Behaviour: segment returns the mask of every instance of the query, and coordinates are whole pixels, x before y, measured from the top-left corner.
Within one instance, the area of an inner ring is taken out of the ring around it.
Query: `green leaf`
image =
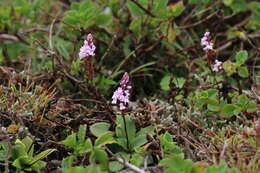
[[[36,164],[31,165],[31,167],[30,168],[26,168],[25,170],[29,171],[33,170],[31,171],[38,172],[42,172],[42,168],[43,170],[44,166],[45,168],[47,163],[43,161],[40,160],[35,163]]]
[[[186,79],[181,77],[179,78],[174,78],[172,82],[174,83],[176,87],[181,88],[183,87],[186,81]]]
[[[61,145],[62,144],[68,147],[75,148],[77,145],[76,134],[74,133],[70,135],[65,139],[66,140],[61,141]]]
[[[137,34],[141,32],[142,30],[142,18],[137,18],[136,20],[132,20],[129,28],[135,33]]]
[[[162,90],[169,91],[170,89],[170,82],[171,78],[170,75],[165,75],[162,79],[160,83],[160,85]]]
[[[211,99],[209,99],[208,102],[207,109],[211,111],[216,112],[220,111],[221,107],[220,109],[220,105],[217,100]]]
[[[152,136],[156,133],[154,133],[155,127],[151,125],[140,129],[140,131],[135,135],[138,136],[145,135],[146,137],[147,134]]]
[[[249,101],[248,97],[244,94],[240,95],[238,98],[238,102],[237,103],[243,107],[247,105]]]
[[[111,144],[116,142],[114,138],[113,137],[114,134],[111,132],[107,132],[109,133],[104,134],[96,139],[95,143],[95,147],[99,147],[107,144]]]
[[[168,8],[167,7],[168,0],[155,0],[154,2],[153,11],[156,12],[159,10],[164,9]]]
[[[215,99],[217,97],[218,91],[217,89],[209,89],[207,90],[208,98],[214,98]]]
[[[255,102],[251,101],[252,102],[249,102],[247,106],[247,110],[245,111],[250,112],[254,112],[257,108],[257,104]]]
[[[172,155],[176,155],[183,156],[183,153],[180,147],[177,146],[175,142],[173,142],[173,138],[172,135],[167,132],[166,133],[160,136],[160,143],[163,148],[163,154],[166,155],[164,154]]]
[[[72,155],[70,156],[69,156],[63,159],[61,165],[62,169],[62,173],[63,172],[68,169],[72,167],[73,163],[75,157]]]
[[[234,73],[236,72],[236,68],[237,68],[235,64],[228,60],[229,61],[224,62],[222,66],[225,71],[226,72],[228,76],[230,76]]]
[[[142,9],[138,7],[135,3],[131,1],[127,1],[127,5],[130,11],[133,16],[140,16],[144,15],[144,13]]]
[[[15,141],[15,145],[12,150],[12,158],[15,159],[20,158],[18,157],[23,157],[28,155],[27,152],[26,147],[22,142],[22,141],[18,139]]]
[[[33,143],[32,139],[29,137],[27,135],[24,139],[23,138],[21,142],[26,146],[26,150],[28,153],[31,147],[32,147]]]
[[[250,75],[249,74],[247,67],[243,66],[239,67],[238,68],[238,73],[240,77],[246,78]]]
[[[131,148],[133,149],[141,146],[145,144],[146,143],[147,143],[146,135],[141,135],[143,136],[138,136],[131,141],[130,142]]]
[[[93,165],[88,165],[90,166],[86,167],[87,173],[108,173],[103,171],[102,171],[100,166],[95,164],[91,164]]]
[[[101,14],[97,16],[96,21],[96,25],[102,26],[106,26],[112,23],[112,18],[111,14]]]
[[[97,160],[98,162],[99,160],[99,162],[102,166],[103,167],[107,169],[108,167],[108,157],[107,153],[102,149],[96,148],[91,152],[90,158],[89,156],[89,160],[91,164],[95,164]]]
[[[128,115],[124,115],[126,120],[126,127],[128,135],[129,140],[131,140],[135,138],[136,133],[136,129],[135,124],[133,120],[130,119],[132,118]],[[126,140],[125,126],[124,121],[122,116],[118,115],[117,114],[116,125],[117,123],[116,132],[117,137],[121,138],[125,138]]]
[[[12,164],[14,166],[17,168],[21,169],[25,167],[27,165],[29,165],[30,159],[28,156],[23,156],[19,157],[19,158],[14,160]]]
[[[232,4],[233,0],[223,0],[223,2],[226,6],[230,6]]]
[[[182,3],[180,0],[179,3],[175,3],[177,4],[170,7],[171,11],[170,9],[171,12],[173,17],[177,17],[180,16],[183,11],[184,11],[185,7]]]
[[[86,131],[87,126],[85,125],[80,125],[79,130],[77,134],[78,140],[79,143],[83,143],[85,141]]]
[[[110,161],[109,164],[109,171],[113,172],[117,172],[123,169],[124,167],[125,166],[120,163],[116,161]]]
[[[4,161],[9,159],[9,151],[10,153],[9,149],[10,151],[9,147],[8,142],[4,141],[1,141],[0,144],[0,161]]]
[[[90,126],[90,130],[93,135],[97,137],[99,137],[108,132],[109,127],[110,129],[110,125],[109,123],[101,122],[100,123],[96,123]]]
[[[248,57],[248,55],[247,51],[243,50],[244,51],[240,51],[237,53],[235,59],[236,57],[236,64],[240,65],[239,66],[245,63]]]
[[[223,115],[228,118],[229,117],[233,116],[234,115],[234,111],[236,108],[234,105],[230,104],[226,104],[222,109],[220,114]]]
[[[48,149],[40,153],[35,156],[34,157],[29,163],[29,164],[33,164],[42,159],[45,157],[46,157],[52,153],[53,152],[57,150],[55,149]]]
[[[88,169],[81,166],[76,167],[70,168],[70,169],[65,171],[64,173],[88,173]]]
[[[242,12],[247,10],[247,2],[244,0],[234,0],[230,7],[231,7],[234,12]]]
[[[89,138],[83,143],[78,143],[76,147],[74,148],[76,153],[77,154],[82,155],[86,153],[91,151],[93,147],[92,144],[91,140]]]
[[[169,158],[163,159],[161,160],[159,164],[159,165],[163,166],[167,166],[166,167],[171,169],[165,172],[169,173],[171,172],[174,173],[192,173],[190,172],[197,173],[197,171],[195,172],[194,169],[194,165],[191,160],[185,160],[181,157],[177,156],[174,156]]]

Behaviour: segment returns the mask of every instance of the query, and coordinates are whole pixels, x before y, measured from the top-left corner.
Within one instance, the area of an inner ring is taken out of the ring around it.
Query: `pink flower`
[[[222,65],[221,67],[222,63],[223,62],[216,60],[215,59],[215,63],[213,67],[212,71],[217,72],[221,69],[222,69]]]
[[[79,57],[81,59],[86,58],[84,57],[95,56],[95,52],[94,54],[96,48],[93,42],[93,38],[92,34],[88,34],[87,39],[88,40],[84,40],[84,45],[80,48]]]
[[[125,110],[129,103],[130,91],[131,87],[132,88],[129,84],[129,76],[127,72],[126,71],[122,78],[120,82],[120,87],[118,87],[116,91],[114,93],[112,97],[112,104],[118,104],[120,109],[121,110]]]
[[[210,32],[206,32],[202,38],[201,39],[201,46],[205,47],[203,49],[203,50],[208,51],[208,50],[212,50],[213,48],[213,44],[209,39]]]

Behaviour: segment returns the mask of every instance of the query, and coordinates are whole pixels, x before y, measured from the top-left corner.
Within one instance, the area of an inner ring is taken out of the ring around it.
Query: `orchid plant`
[[[89,33],[86,40],[84,40],[84,45],[80,48],[79,57],[80,60],[84,60],[84,64],[87,66],[85,66],[87,71],[88,71],[88,77],[87,77],[90,81],[92,80],[94,75],[94,71],[92,63],[92,58],[90,58],[95,56],[95,53],[96,47],[93,42],[93,37],[91,33]]]
[[[211,62],[213,58],[214,58],[216,57],[212,57],[214,52],[215,52],[214,47],[213,49],[214,44],[213,43],[210,39],[210,32],[205,32],[204,36],[201,39],[201,46],[202,46],[204,51],[206,51],[209,64],[210,66],[211,64]],[[213,67],[211,67],[213,72],[218,72],[221,68],[222,70],[222,62],[217,60],[217,58],[214,63]]]

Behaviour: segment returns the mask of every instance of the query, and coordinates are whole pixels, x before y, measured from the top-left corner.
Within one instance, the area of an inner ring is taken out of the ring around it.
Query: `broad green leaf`
[[[77,154],[82,155],[86,153],[91,151],[93,147],[92,144],[91,140],[88,138],[89,139],[85,140],[86,141],[82,143],[78,143],[76,147],[74,148],[76,153]]]
[[[131,140],[135,138],[136,133],[136,129],[135,124],[133,120],[130,119],[132,118],[128,115],[123,115],[125,116],[126,124],[127,133],[129,140]],[[124,121],[122,116],[118,115],[117,114],[116,125],[117,123],[116,132],[117,137],[121,138],[125,138],[126,140],[125,126]]]
[[[22,141],[18,139],[15,141],[15,145],[12,150],[12,158],[15,159],[19,158],[20,157],[24,157],[28,155],[27,152],[26,147],[22,142]]]
[[[151,125],[140,129],[136,135],[137,136],[145,135],[146,137],[147,134],[153,136],[154,134],[155,127]]]
[[[243,107],[247,105],[249,101],[248,97],[244,94],[240,95],[238,98],[238,102],[237,103]]]
[[[106,26],[112,23],[112,15],[110,14],[101,14],[97,16],[96,21],[96,25],[102,26]]]
[[[234,12],[242,12],[247,10],[247,2],[244,0],[233,0],[232,4],[230,6]]]
[[[176,87],[181,88],[183,87],[186,81],[186,79],[181,77],[179,78],[174,78],[172,82],[174,83]]]
[[[144,163],[145,159],[142,155],[139,154],[141,153],[134,153],[131,157],[130,162],[138,167],[142,167]]]
[[[130,115],[124,115],[126,120],[126,127],[128,135],[129,141],[133,140],[135,138],[136,134],[136,129],[135,122],[132,120]],[[124,122],[123,125],[125,125]]]
[[[175,171],[173,172],[180,173],[190,173],[192,172],[197,173],[197,171],[195,171],[194,166],[194,165],[191,160],[185,160],[182,158],[178,156],[175,156],[171,157],[164,159],[160,161],[159,165],[166,166],[168,169],[169,167],[171,171],[167,171],[167,170],[165,171],[169,173]]]
[[[223,0],[223,2],[226,6],[230,6],[232,4],[233,0]]]
[[[29,149],[30,151],[33,144],[33,142],[31,138],[27,136],[23,139],[22,140],[21,142],[26,146],[26,151],[29,152]]]
[[[179,1],[179,2],[173,5],[172,5],[169,7],[171,12],[174,17],[178,17],[183,12],[185,8],[185,6],[184,6],[182,1]]]
[[[224,62],[222,66],[225,71],[226,72],[228,76],[230,76],[234,73],[236,72],[236,68],[237,68],[235,64],[228,60],[229,61]]]
[[[216,89],[208,89],[207,92],[209,98],[216,98],[218,93],[218,90]]]
[[[240,77],[246,78],[250,75],[249,74],[247,67],[243,66],[239,67],[238,68],[238,73]]]
[[[111,144],[116,142],[114,138],[113,137],[114,134],[111,132],[106,132],[108,133],[104,134],[96,139],[95,143],[95,147],[100,147],[107,144]]]
[[[162,90],[169,91],[170,89],[170,82],[171,78],[170,75],[165,75],[162,79],[160,83],[160,85]]]
[[[46,167],[47,163],[43,161],[40,160],[35,163],[36,164],[31,165],[31,167],[30,168],[26,168],[25,170],[29,171],[33,170],[31,171],[38,172],[42,172],[42,169]]]
[[[142,9],[138,7],[135,3],[131,1],[127,1],[127,5],[132,15],[136,16],[140,16],[144,15],[144,13]]]
[[[167,7],[168,0],[154,0],[154,4],[153,9],[156,13],[157,10],[163,9],[166,9]]]
[[[76,134],[74,133],[70,135],[64,140],[60,142],[62,143],[61,144],[65,145],[65,146],[73,148],[77,146]]]
[[[226,104],[222,109],[220,114],[223,115],[228,118],[229,117],[233,116],[234,115],[234,111],[236,108],[234,105],[230,104]]]
[[[102,170],[100,166],[95,164],[91,164],[93,165],[88,165],[90,166],[86,167],[87,173],[108,173],[103,171]]]
[[[90,126],[90,130],[93,135],[97,137],[99,137],[108,132],[109,128],[110,128],[110,124],[109,123],[101,122],[100,123],[96,123]]]
[[[217,100],[213,99],[209,99],[208,101],[208,105],[207,106],[208,110],[215,112],[221,111],[219,110],[221,109],[220,105]]]
[[[76,167],[70,168],[70,169],[65,171],[64,173],[88,173],[88,169],[81,166]]]
[[[12,164],[14,166],[17,168],[21,169],[25,167],[27,165],[28,167],[30,160],[31,159],[27,156],[23,156],[19,157],[19,158],[14,160]]]
[[[146,143],[147,143],[146,135],[140,135],[142,136],[137,136],[131,141],[130,142],[131,147],[132,149],[135,148],[139,147],[145,144]]]
[[[120,163],[116,161],[110,161],[109,164],[109,171],[113,172],[117,172],[123,169],[124,167],[125,166]]]
[[[137,34],[141,32],[142,28],[142,18],[137,18],[136,20],[132,20],[132,21],[129,27],[133,32]]]
[[[75,156],[71,155],[72,156],[65,157],[62,161],[61,165],[63,172],[68,169],[72,167],[74,159],[75,159]]]
[[[250,112],[254,112],[257,108],[257,104],[255,102],[251,101],[252,102],[249,102],[247,106],[247,110],[245,111]]]
[[[248,57],[248,55],[247,51],[243,50],[244,51],[240,51],[237,53],[235,59],[236,57],[236,64],[240,65],[239,66],[245,63]]]
[[[107,153],[102,149],[96,148],[91,152],[91,154],[89,158],[90,163],[95,164],[97,160],[98,162],[99,160],[99,162],[102,166],[103,167],[107,169],[108,167],[108,157]]]

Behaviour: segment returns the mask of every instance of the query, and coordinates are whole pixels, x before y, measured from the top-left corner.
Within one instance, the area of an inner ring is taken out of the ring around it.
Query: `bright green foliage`
[[[173,136],[167,132],[165,133],[164,134],[160,136],[160,141],[162,152],[164,158],[173,156],[177,156],[181,158],[185,157],[184,156],[181,148],[177,146],[175,142],[173,142]]]
[[[0,144],[0,161],[7,161],[8,160],[10,156],[9,155],[9,150],[8,143],[4,141],[1,141]]]
[[[172,88],[170,87],[172,83],[178,88],[181,88],[179,89],[183,88],[184,85],[186,81],[186,79],[182,77],[176,77],[172,79],[171,75],[168,74],[164,76],[161,80],[160,85],[162,90],[168,91]]]
[[[249,75],[249,73],[247,67],[244,65],[247,59],[248,59],[248,55],[247,51],[241,50],[243,51],[239,51],[236,55],[235,58],[236,62],[234,63],[230,61],[229,60],[223,63],[223,67],[226,72],[228,76],[230,76],[235,73],[237,72],[239,76],[243,78],[247,78]]]
[[[241,173],[240,171],[234,168],[228,168],[227,164],[223,163],[221,165],[217,166],[214,165],[207,168],[208,169],[204,172],[207,173]]]
[[[202,111],[207,105],[207,110],[210,112],[214,112],[218,114],[223,117],[228,118],[232,117],[233,115],[237,115],[242,112],[252,112],[256,110],[257,105],[254,101],[250,101],[246,95],[235,95],[233,99],[233,103],[231,104],[227,104],[225,100],[218,98],[219,94],[218,90],[214,89],[209,89],[202,91],[198,92],[194,98],[195,106],[196,107]]]
[[[116,133],[117,139],[116,139],[119,145],[121,146],[127,151],[133,152],[136,148],[140,147],[146,143],[147,143],[147,141],[146,137],[147,131],[144,129],[143,129],[138,132],[136,132],[136,129],[134,121],[132,120],[130,115],[124,115],[125,117],[126,123],[125,125],[124,122],[123,117],[119,115],[117,115],[116,124],[117,124],[116,129]],[[125,126],[126,124],[126,132],[125,130]]]
[[[72,25],[77,26],[78,29],[82,27],[83,28],[85,28],[93,26],[104,26],[109,25],[112,21],[112,16],[110,7],[105,8],[107,9],[102,10],[98,7],[96,3],[94,3],[91,1],[86,0],[84,1],[79,3],[77,2],[73,2],[71,5],[71,10],[67,11],[64,17],[64,21]]]
[[[74,133],[68,136],[65,140],[61,141],[62,144],[73,149],[74,151],[73,155],[70,156],[63,159],[62,163],[62,167],[63,171],[81,170],[85,170],[85,168],[81,167],[74,167],[72,169],[73,162],[77,157],[82,156],[88,154],[89,156],[88,158],[91,165],[92,166],[94,166],[92,170],[96,169],[100,169],[99,168],[95,168],[94,164],[95,165],[97,161],[99,162],[102,169],[108,169],[108,156],[104,148],[105,145],[114,143],[116,142],[113,137],[113,133],[108,131],[107,131],[109,127],[106,123],[98,123],[91,126],[91,132],[93,132],[98,137],[93,145],[92,141],[88,138],[87,140],[86,137],[86,130],[87,126],[85,125],[80,125],[78,133]],[[97,128],[100,127],[101,129]]]
[[[161,89],[166,91],[170,90],[170,82],[171,80],[170,75],[165,75],[162,79],[160,83]]]
[[[108,130],[110,126],[110,124],[102,122],[101,123],[97,123],[93,124],[90,128],[91,133],[97,137],[99,137],[108,132]]]
[[[15,143],[15,145],[11,152],[12,153],[11,157],[13,161],[12,165],[21,170],[32,171],[41,172],[42,169],[46,166],[46,162],[40,160],[46,157],[53,152],[57,150],[53,149],[48,149],[34,156],[34,145],[32,139],[28,137],[25,137],[25,138],[21,140],[17,139]]]
[[[165,166],[169,169],[167,169],[163,172],[165,173],[195,173],[199,173],[198,169],[196,168],[191,160],[184,160],[183,157],[178,156],[174,155],[171,157],[169,157],[164,159],[160,161],[160,165]]]

